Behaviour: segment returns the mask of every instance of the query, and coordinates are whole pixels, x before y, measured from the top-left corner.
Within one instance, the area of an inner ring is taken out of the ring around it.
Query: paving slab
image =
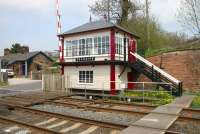
[[[130,127],[120,132],[122,133],[119,134],[163,134],[166,133],[162,131],[162,130],[150,128],[141,127],[135,126],[130,126]]]
[[[137,121],[136,122],[131,124],[131,125],[136,126],[140,126],[149,128],[160,129],[165,129],[165,130],[169,128],[174,122],[178,117],[177,115],[160,114],[157,113],[151,113],[147,115],[141,119]]]
[[[190,95],[185,95],[179,98],[175,99],[176,100],[171,103],[169,104],[168,105],[176,107],[186,108],[190,107],[191,104],[194,98],[194,96]]]
[[[186,95],[179,98],[175,99],[172,103],[158,107],[150,112],[151,113],[145,116],[141,119],[131,124],[132,126],[129,127],[121,132],[121,134],[133,134],[131,133],[138,134],[164,134],[167,129],[176,121],[179,116],[179,114],[182,110],[184,108],[188,108],[192,102],[194,98],[194,96]]]
[[[179,114],[182,110],[182,108],[180,107],[176,107],[169,105],[165,105],[163,106],[157,107],[157,108],[151,111],[151,113],[167,114],[174,115],[179,115]]]

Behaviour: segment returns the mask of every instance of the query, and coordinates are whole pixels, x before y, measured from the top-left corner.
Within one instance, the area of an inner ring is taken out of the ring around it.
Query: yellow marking
[[[112,134],[119,134],[121,132],[118,130],[113,130],[109,133]]]
[[[11,127],[7,129],[4,130],[4,131],[9,133],[9,132],[19,129],[19,127],[18,126],[15,126]]]
[[[59,122],[59,123],[48,126],[46,128],[50,129],[53,128],[66,124],[68,121],[63,121]]]
[[[81,123],[78,123],[74,124],[74,125],[64,129],[60,130],[61,133],[65,133],[77,128],[81,126],[83,124]]]
[[[89,134],[93,132],[94,131],[100,127],[97,126],[91,126],[91,127],[84,131],[78,134]]]
[[[53,118],[49,119],[49,120],[38,123],[34,124],[37,126],[39,126],[47,124],[52,122],[56,120],[58,118]]]
[[[28,130],[22,130],[15,133],[16,134],[26,134],[31,132]]]

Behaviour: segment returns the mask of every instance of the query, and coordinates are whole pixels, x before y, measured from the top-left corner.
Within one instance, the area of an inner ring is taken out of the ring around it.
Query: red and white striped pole
[[[61,21],[60,19],[61,15],[60,17],[59,6],[60,0],[56,0],[56,9],[57,23],[57,33],[58,35],[61,34]],[[59,57],[61,63],[62,55],[62,45],[60,36],[58,37],[59,49]]]
[[[57,23],[57,33],[58,35],[61,34],[61,15],[59,11],[59,8],[60,0],[56,0],[56,9]],[[62,37],[60,36],[58,36],[59,48],[59,57],[60,63],[64,62],[64,42]],[[64,74],[64,68],[62,65],[62,74]]]

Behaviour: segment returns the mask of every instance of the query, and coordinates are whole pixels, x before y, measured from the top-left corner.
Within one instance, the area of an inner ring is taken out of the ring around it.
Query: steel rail
[[[154,109],[155,108],[156,108],[155,106],[141,105],[127,103],[111,102],[101,102],[95,101],[94,100],[91,102],[89,101],[91,100],[86,100],[70,98],[68,99],[68,98],[64,100],[64,102],[55,101],[53,102],[47,101],[47,103],[52,103],[60,105],[71,106],[69,105],[81,108],[87,108],[89,110],[105,111],[110,112],[117,112],[121,113],[134,114],[132,115],[137,114],[145,115],[149,113],[150,113],[150,111]],[[81,106],[74,103],[66,102],[67,100],[72,100],[72,101],[74,100],[78,102],[78,101],[82,102],[84,101],[89,103],[90,102],[90,103],[95,104],[95,103],[96,102],[96,104],[108,104],[120,106],[120,105],[122,106],[126,106],[139,107],[144,108],[144,107],[148,109],[149,107],[149,112],[140,111],[136,111],[132,110],[133,111],[120,109],[106,108],[92,106],[88,104],[84,106]],[[180,114],[186,112],[191,112],[198,113],[200,116],[200,110],[188,108],[184,108],[179,115],[180,115],[178,119],[176,120],[193,120],[200,121],[200,118],[191,117],[183,115]]]
[[[33,125],[29,123],[26,123],[24,122],[11,119],[1,116],[0,115],[0,120],[2,120],[2,121],[11,123],[18,124],[21,126],[22,126],[33,129],[39,131],[43,132],[44,134],[44,132],[50,134],[62,134],[56,131],[52,130],[37,126]]]
[[[136,114],[140,114],[144,116],[145,115],[149,114],[149,112],[139,111],[133,111],[129,110],[117,109],[111,108],[99,107],[87,105],[81,106],[77,104],[70,103],[60,102],[55,102],[47,101],[46,104],[51,104],[65,106],[69,106],[78,108],[82,108],[88,110],[96,111],[101,112],[113,112],[125,114],[125,113],[128,114],[134,115]]]
[[[61,100],[66,101],[64,100],[68,101],[66,100],[79,101],[81,102],[85,101],[83,102],[94,103],[99,103],[106,104],[117,105],[128,106],[132,106],[143,107],[151,109],[149,110],[154,110],[152,109],[156,108],[156,106],[150,105],[141,104],[135,103],[126,103],[122,102],[110,101],[102,100],[104,101],[100,100],[102,101],[97,100],[93,100],[83,99],[78,99],[66,97],[64,97],[60,99],[59,100],[63,101]]]
[[[25,107],[12,105],[6,104],[4,104],[10,107],[11,108],[17,109],[25,111],[28,111],[33,113],[46,115],[59,118],[62,119],[68,120],[76,122],[79,122],[90,125],[94,125],[102,127],[114,129],[121,130],[129,126],[123,125],[112,123],[107,122],[92,120],[93,119],[88,119],[72,116],[62,114],[58,113],[50,112],[36,109]]]

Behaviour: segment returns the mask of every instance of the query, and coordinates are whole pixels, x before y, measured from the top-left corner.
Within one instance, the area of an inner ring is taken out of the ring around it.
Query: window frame
[[[93,71],[79,71],[79,83],[82,84],[93,84],[94,82],[94,75],[93,77],[94,73]]]

